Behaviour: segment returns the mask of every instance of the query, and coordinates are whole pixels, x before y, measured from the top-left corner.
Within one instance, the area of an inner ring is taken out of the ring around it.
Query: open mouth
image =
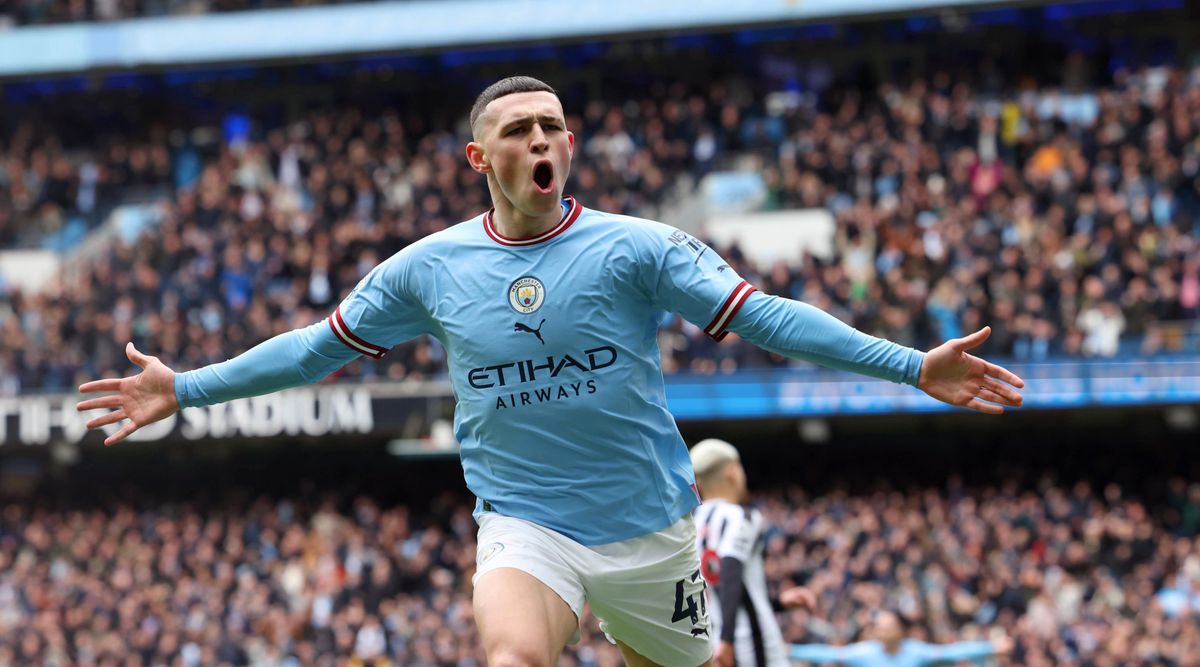
[[[549,160],[543,160],[534,165],[532,178],[535,186],[539,193],[543,194],[547,194],[553,191],[553,170]]]

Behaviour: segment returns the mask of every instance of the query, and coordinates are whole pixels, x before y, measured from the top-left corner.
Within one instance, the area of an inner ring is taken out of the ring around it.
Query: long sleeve
[[[744,569],[743,562],[736,558],[727,556],[720,559],[720,580],[716,588],[716,593],[719,600],[722,616],[720,628],[720,641],[732,642],[735,636],[737,612],[741,607],[742,598],[744,593]]]
[[[854,644],[839,646],[824,644],[791,644],[789,654],[790,660],[807,662],[812,664],[839,663],[856,667],[868,667],[873,664],[869,659],[877,652],[872,650],[874,642],[862,642]]]
[[[945,662],[956,662],[966,660],[974,660],[986,658],[995,654],[995,649],[989,641],[968,641],[939,645],[912,641],[914,645],[919,647],[919,652],[922,664],[931,664]]]
[[[825,366],[916,386],[924,356],[923,352],[862,333],[821,310],[805,303],[756,292],[751,294],[733,317],[729,329],[757,346],[783,356],[801,359]]]
[[[231,360],[176,375],[175,390],[181,408],[208,405],[245,397],[265,394],[296,386],[317,382],[360,355],[379,360],[395,344],[431,331],[430,322],[420,300],[410,292],[408,279],[418,244],[414,244],[389,258],[369,272],[339,306],[324,321],[276,336]]]
[[[209,405],[245,397],[265,394],[296,386],[317,382],[358,356],[357,352],[339,340],[327,320],[302,329],[293,330],[269,339],[235,358],[192,371],[176,373],[175,392],[181,408]]]

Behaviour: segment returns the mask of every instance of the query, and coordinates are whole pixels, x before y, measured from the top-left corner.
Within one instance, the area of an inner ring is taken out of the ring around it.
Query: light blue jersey
[[[588,210],[568,196],[560,223],[537,237],[519,240],[503,238],[492,224],[490,212],[420,240],[382,263],[362,280],[325,323],[294,332],[294,340],[267,342],[235,360],[178,376],[176,386],[181,405],[200,405],[320,379],[360,353],[378,358],[396,344],[427,333],[445,346],[456,402],[455,424],[467,487],[478,497],[477,514],[486,510],[531,521],[590,545],[626,540],[668,527],[698,504],[687,450],[667,407],[656,332],[662,311],[676,311],[718,340],[732,330],[767,349],[915,385],[922,354],[860,333],[818,310],[800,303],[759,294],[712,250],[689,235],[660,223]],[[256,354],[258,366],[242,360]]]
[[[868,641],[842,646],[815,644],[792,645],[790,657],[794,660],[820,665],[831,663],[855,667],[921,667],[938,663],[957,662],[969,660],[979,660],[995,655],[995,649],[989,641],[968,641],[950,644],[938,645],[905,638],[900,644],[898,651],[893,654],[887,652],[882,641]]]

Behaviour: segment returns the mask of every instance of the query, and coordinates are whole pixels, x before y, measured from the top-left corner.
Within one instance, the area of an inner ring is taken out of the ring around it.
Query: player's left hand
[[[1002,414],[1005,407],[1020,407],[1023,400],[1022,395],[1013,388],[1024,388],[1023,380],[1008,370],[967,353],[987,340],[991,332],[990,327],[984,328],[968,336],[947,341],[926,354],[919,373],[918,388],[934,398],[955,405],[990,414]]]
[[[717,644],[712,661],[713,667],[734,667],[735,663],[735,651],[732,642],[726,641],[722,641]]]
[[[781,605],[787,608],[802,608],[810,611],[816,609],[816,599],[814,594],[808,589],[804,587],[794,587],[781,591],[779,599]]]

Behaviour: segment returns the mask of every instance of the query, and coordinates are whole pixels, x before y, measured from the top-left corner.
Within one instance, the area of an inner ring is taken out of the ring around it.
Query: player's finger
[[[978,397],[970,400],[965,406],[965,407],[987,414],[992,414],[996,415],[1004,413],[1003,407],[999,405],[995,405],[985,402]]]
[[[987,340],[990,335],[991,331],[990,327],[986,326],[981,329],[967,336],[953,340],[951,345],[960,352],[977,347]]]
[[[143,354],[136,349],[132,342],[128,342],[126,348],[126,353],[129,360],[139,367],[144,369],[154,358]]]
[[[111,378],[87,382],[79,387],[79,393],[88,393],[106,391],[118,391],[122,380],[119,378]]]
[[[1000,403],[1007,406],[1018,407],[1022,404],[1023,398],[1020,393],[1011,387],[993,378],[985,378],[982,386],[986,390],[990,391],[995,398],[984,398],[987,400]]]
[[[977,396],[981,400],[1006,406],[1017,407],[1014,403],[1010,402],[1009,400],[988,388],[981,388]]]
[[[130,422],[123,426],[118,432],[107,438],[104,442],[104,446],[110,446],[119,443],[139,428],[136,424]]]
[[[89,420],[86,425],[88,429],[93,429],[110,424],[118,422],[126,418],[126,413],[122,410],[117,410]]]
[[[1006,369],[998,365],[986,361],[986,375],[997,378],[1017,388],[1023,388],[1025,385],[1023,379]]]
[[[123,399],[121,395],[109,395],[90,399],[77,403],[76,410],[80,412],[96,409],[121,407]]]

